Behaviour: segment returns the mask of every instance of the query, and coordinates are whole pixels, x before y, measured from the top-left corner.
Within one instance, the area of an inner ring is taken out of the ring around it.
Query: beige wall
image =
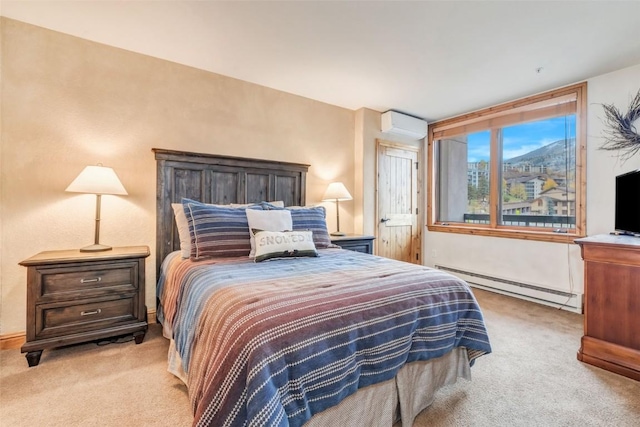
[[[350,190],[354,188],[354,130],[355,112],[230,78],[54,32],[2,17],[1,91],[0,202],[0,334],[25,331],[26,269],[17,265],[20,261],[43,250],[77,248],[92,243],[95,196],[63,192],[84,166],[100,162],[115,169],[130,195],[126,197],[104,196],[102,208],[101,243],[113,245],[149,245],[153,253],[147,260],[147,305],[153,309],[155,298],[155,160],[151,151],[153,147],[296,162],[310,164],[307,186],[307,204],[319,203],[329,181],[342,180]],[[353,232],[353,204],[341,206],[341,230]],[[335,229],[335,207],[327,203],[329,229]]]

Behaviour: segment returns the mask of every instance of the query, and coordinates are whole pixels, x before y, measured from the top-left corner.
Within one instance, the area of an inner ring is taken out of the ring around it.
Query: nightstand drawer
[[[349,250],[369,254],[373,254],[373,241],[375,238],[374,236],[358,235],[349,234],[342,236],[332,236],[331,239],[332,244],[339,245],[342,249]]]
[[[361,242],[345,244],[346,243],[341,242],[339,246],[343,249],[369,254],[373,253],[372,252],[372,246],[370,242]]]
[[[106,295],[121,292],[135,292],[137,286],[138,262],[122,262],[120,263],[79,265],[51,268],[38,268],[36,273],[38,276],[37,281],[40,285],[38,296],[39,302],[72,298],[76,295],[84,297]]]
[[[121,322],[131,322],[137,319],[135,294],[128,297],[120,297],[116,299],[96,301],[80,301],[74,304],[41,304],[36,307],[36,338],[43,338],[65,334],[71,334],[108,326]]]

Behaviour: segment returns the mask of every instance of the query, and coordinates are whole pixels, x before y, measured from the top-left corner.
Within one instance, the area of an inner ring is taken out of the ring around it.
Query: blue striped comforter
[[[481,311],[467,284],[447,273],[425,267],[339,249],[323,249],[318,258],[298,258],[256,263],[245,257],[192,262],[171,254],[164,263],[158,287],[158,318],[171,330],[187,376],[187,385],[195,416],[194,426],[300,426],[315,414],[337,404],[360,388],[391,379],[405,363],[440,357],[456,347],[466,347],[471,365],[480,356],[491,351]]]

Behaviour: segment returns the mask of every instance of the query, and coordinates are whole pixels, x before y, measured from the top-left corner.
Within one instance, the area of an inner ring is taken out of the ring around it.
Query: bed
[[[467,283],[441,271],[341,249],[323,240],[321,225],[311,225],[312,232],[295,221],[311,209],[284,209],[294,216],[293,232],[312,238],[316,249],[312,256],[297,256],[257,262],[245,255],[193,257],[198,241],[191,248],[192,258],[184,258],[172,204],[184,202],[187,212],[192,205],[217,214],[243,208],[225,208],[232,204],[253,205],[248,209],[280,211],[284,208],[261,202],[276,200],[287,206],[304,206],[307,165],[154,149],[157,162],[157,257],[158,263],[157,316],[170,343],[168,369],[187,384],[196,426],[318,426],[341,425],[390,426],[397,422],[410,427],[416,415],[433,401],[436,390],[461,378],[470,379],[470,368],[477,358],[492,351],[480,309]],[[256,244],[260,236],[272,237],[266,232],[254,229]],[[190,225],[196,229],[195,215]]]

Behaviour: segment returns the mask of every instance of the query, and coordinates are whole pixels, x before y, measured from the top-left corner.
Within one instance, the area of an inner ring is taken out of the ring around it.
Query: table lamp
[[[336,201],[337,225],[337,231],[330,234],[336,236],[344,236],[346,233],[340,232],[339,213],[339,201],[353,200],[349,192],[345,186],[342,182],[332,182],[328,187],[323,197],[323,201]]]
[[[99,164],[96,166],[87,166],[64,191],[70,192],[87,193],[96,195],[95,239],[93,244],[80,249],[81,252],[94,252],[111,250],[112,246],[103,245],[99,243],[100,220],[101,195],[126,195],[128,194],[112,168],[101,166],[103,165]]]

